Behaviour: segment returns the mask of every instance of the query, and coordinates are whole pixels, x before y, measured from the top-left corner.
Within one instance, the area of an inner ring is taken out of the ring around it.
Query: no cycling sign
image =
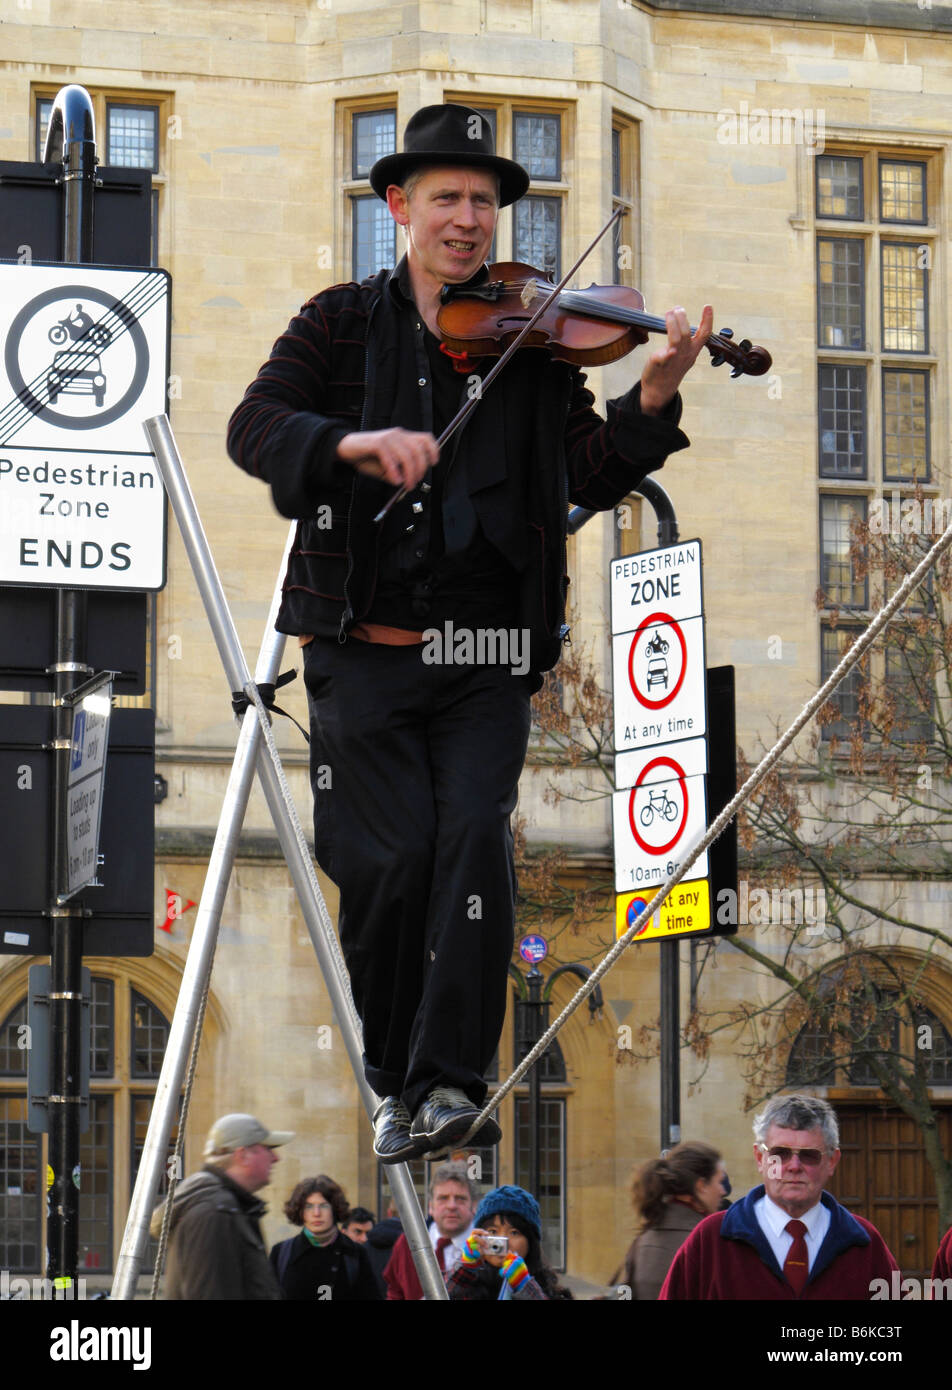
[[[169,346],[170,281],[167,272],[157,269],[110,269],[80,265],[2,265],[0,271],[0,584],[156,591],[165,585],[166,511],[162,483],[142,431],[142,420],[166,412]]]

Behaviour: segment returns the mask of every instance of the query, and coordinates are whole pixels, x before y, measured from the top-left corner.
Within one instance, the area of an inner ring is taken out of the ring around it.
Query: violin
[[[525,337],[521,346],[546,348],[554,358],[585,367],[614,362],[648,340],[651,332],[667,334],[666,320],[645,312],[644,298],[638,290],[623,285],[592,285],[584,290],[562,290]],[[541,301],[556,288],[531,266],[508,262],[489,266],[489,281],[475,287],[444,285],[437,320],[445,351],[460,360],[501,355],[533,316]],[[733,376],[763,376],[773,364],[769,352],[745,339],[736,343],[729,327],[705,339],[714,367],[729,361]]]
[[[647,339],[648,332],[667,332],[666,322],[644,312],[644,300],[638,291],[619,286],[591,286],[585,291],[566,291],[566,286],[590,252],[625,211],[620,205],[556,287],[533,268],[519,263],[501,263],[490,267],[490,282],[473,288],[444,285],[436,321],[444,338],[443,345],[461,371],[468,370],[470,357],[499,357],[482,381],[481,390],[470,395],[436,441],[441,450],[472,412],[515,351],[525,343],[541,347],[570,362],[593,365],[616,360]],[[771,367],[771,356],[761,347],[753,347],[747,339],[736,345],[729,328],[705,340],[715,365],[731,360],[734,375],[763,375]],[[379,524],[409,489],[402,484],[373,520]],[[595,338],[594,356],[585,346]]]

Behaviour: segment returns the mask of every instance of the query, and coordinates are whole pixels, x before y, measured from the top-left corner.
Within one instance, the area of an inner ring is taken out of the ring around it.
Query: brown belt
[[[351,635],[365,642],[394,646],[419,645],[424,641],[424,633],[379,624],[362,622],[355,625],[351,630]],[[298,637],[299,646],[303,647],[313,640],[313,634],[303,634]]]

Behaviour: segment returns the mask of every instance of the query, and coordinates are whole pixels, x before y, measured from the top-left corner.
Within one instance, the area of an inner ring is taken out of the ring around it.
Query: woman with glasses
[[[286,1217],[292,1224],[303,1227],[299,1235],[274,1245],[270,1253],[270,1261],[286,1299],[310,1301],[380,1301],[381,1295],[365,1251],[339,1229],[339,1223],[347,1216],[349,1205],[343,1189],[325,1174],[298,1182],[284,1208]]]

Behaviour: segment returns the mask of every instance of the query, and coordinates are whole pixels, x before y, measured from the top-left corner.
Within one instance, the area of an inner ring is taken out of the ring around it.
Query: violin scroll
[[[765,374],[772,365],[771,355],[762,346],[753,346],[748,338],[736,344],[733,341],[733,329],[726,328],[708,338],[705,345],[711,353],[712,365],[718,367],[728,360],[732,366],[731,377],[737,377],[743,375],[760,376]]]

